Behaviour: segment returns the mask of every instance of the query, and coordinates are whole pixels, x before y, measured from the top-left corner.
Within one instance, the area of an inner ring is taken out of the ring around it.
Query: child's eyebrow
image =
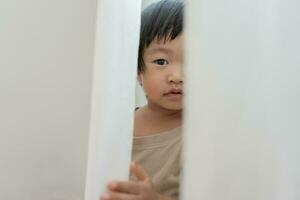
[[[153,47],[155,48],[151,48],[148,53],[150,55],[151,55],[158,52],[164,52],[162,53],[172,54],[173,52],[171,49],[162,47]]]

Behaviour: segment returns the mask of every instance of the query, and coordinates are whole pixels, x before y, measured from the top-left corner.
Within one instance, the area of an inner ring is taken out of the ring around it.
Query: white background
[[[94,39],[94,25],[96,6],[96,0],[50,0],[29,0],[25,1],[15,0],[0,0],[0,7],[0,156],[0,199],[11,200],[76,200],[83,199],[87,157],[90,109],[92,66]]]

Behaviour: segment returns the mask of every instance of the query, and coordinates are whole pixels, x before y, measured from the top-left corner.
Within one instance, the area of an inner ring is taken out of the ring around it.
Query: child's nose
[[[178,68],[180,69],[174,70],[172,72],[168,78],[168,82],[171,83],[182,84],[184,81],[183,72],[182,68]]]

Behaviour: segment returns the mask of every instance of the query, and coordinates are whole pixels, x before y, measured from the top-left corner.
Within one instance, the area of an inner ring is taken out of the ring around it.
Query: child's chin
[[[182,105],[166,105],[165,108],[170,110],[179,111],[183,109]]]

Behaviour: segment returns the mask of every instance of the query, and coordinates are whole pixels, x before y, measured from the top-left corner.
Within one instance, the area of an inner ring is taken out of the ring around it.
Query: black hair
[[[153,3],[142,11],[141,22],[140,39],[138,57],[138,74],[145,72],[145,64],[143,58],[144,50],[149,46],[151,42],[155,39],[161,40],[162,38],[166,42],[172,40],[174,40],[177,36],[181,34],[183,30],[183,11],[184,5],[182,0],[161,0],[161,1]]]

